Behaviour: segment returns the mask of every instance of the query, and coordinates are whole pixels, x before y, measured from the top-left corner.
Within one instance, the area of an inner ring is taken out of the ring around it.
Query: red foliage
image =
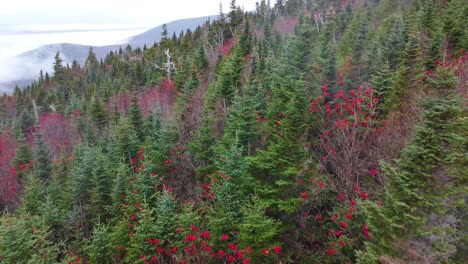
[[[437,79],[441,78],[440,73],[447,70],[457,76],[459,80],[457,89],[459,94],[464,95],[466,94],[466,85],[465,85],[468,80],[468,72],[467,68],[468,56],[468,52],[462,49],[461,49],[457,51],[456,50],[453,56],[449,59],[441,61],[437,59],[433,62],[437,67],[433,70],[427,70],[423,78],[427,85],[432,85]],[[427,82],[429,78],[431,81]]]
[[[163,117],[167,117],[170,113],[170,110],[176,99],[178,94],[177,90],[175,86],[175,82],[171,80],[163,80],[160,85],[154,87],[149,90],[141,92],[137,95],[138,99],[138,103],[141,109],[144,116],[148,116],[152,114],[155,109],[160,109]],[[126,115],[129,111],[131,103],[131,95],[128,93],[124,93],[122,94],[116,95],[109,98],[108,108],[109,112],[113,112],[115,108],[123,114]]]
[[[294,17],[292,18],[291,18],[287,21],[286,25],[291,26],[295,26],[298,21],[298,18]]]
[[[235,39],[231,38],[227,40],[223,45],[221,49],[221,52],[223,56],[228,56],[230,53],[232,47],[234,43],[234,40]]]
[[[322,97],[311,100],[310,107],[310,111],[314,114],[319,126],[321,133],[318,137],[317,142],[322,148],[323,152],[316,153],[318,159],[321,159],[322,163],[321,168],[324,169],[328,163],[332,164],[340,182],[340,186],[346,186],[347,191],[359,190],[359,185],[367,176],[361,172],[366,169],[375,181],[381,181],[378,172],[378,168],[372,152],[364,151],[370,148],[371,143],[379,138],[377,137],[384,126],[384,121],[378,118],[376,110],[377,99],[373,94],[373,87],[364,87],[360,86],[357,90],[351,90],[347,95],[341,90],[335,93],[331,99],[325,84],[322,88],[323,96],[330,98],[330,100],[325,102]],[[357,158],[360,162],[355,162]]]
[[[17,205],[18,183],[16,175],[16,170],[12,166],[12,162],[15,155],[16,145],[16,139],[9,130],[0,135],[0,201],[0,208],[3,209],[3,208]]]
[[[5,116],[1,116],[0,114],[0,120],[3,118],[7,119],[11,119],[15,117],[16,117],[17,112],[16,109],[16,97],[12,96],[7,96],[9,97],[1,98],[0,99],[0,105],[2,105],[0,108],[1,109],[5,111]]]
[[[155,87],[149,90],[144,92],[139,102],[142,111],[145,116],[149,115],[154,112],[155,109],[160,109],[163,117],[168,116],[171,112],[170,110],[176,99],[178,94],[174,81],[166,79],[160,83],[159,87]]]
[[[124,93],[122,94],[114,95],[109,98],[108,103],[108,111],[112,113],[113,112],[115,108],[120,112],[126,115],[129,111],[131,102],[131,98],[129,93]]]
[[[273,30],[284,34],[289,34],[293,33],[295,27],[298,21],[298,18],[294,17],[293,17],[286,20],[283,18],[276,20],[276,21],[273,26]]]
[[[54,159],[57,159],[61,156],[62,147],[67,154],[71,154],[73,149],[73,143],[77,141],[79,136],[77,131],[74,126],[72,121],[70,118],[66,117],[59,113],[48,113],[40,116],[39,120],[40,124],[40,130],[43,135],[45,143],[47,144],[51,153],[51,157]]]
[[[263,37],[264,33],[265,32],[261,29],[255,29],[252,31],[252,35],[256,37],[257,39],[261,39]]]

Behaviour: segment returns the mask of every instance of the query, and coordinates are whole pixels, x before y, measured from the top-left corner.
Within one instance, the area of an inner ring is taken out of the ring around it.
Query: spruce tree
[[[140,142],[144,142],[146,133],[145,128],[145,124],[141,110],[141,109],[138,103],[138,99],[136,95],[133,95],[132,100],[132,102],[130,108],[129,118],[132,125],[132,128]]]
[[[20,133],[18,140],[18,146],[15,153],[15,157],[12,164],[17,170],[17,175],[20,185],[24,183],[26,176],[24,171],[29,170],[30,163],[33,159],[33,154],[30,149],[26,142],[26,138],[25,138],[23,133]]]
[[[273,247],[273,240],[279,232],[279,228],[280,226],[278,221],[266,216],[266,211],[269,205],[268,203],[257,196],[253,196],[250,201],[242,206],[240,210],[243,217],[239,225],[239,240],[241,247],[251,246],[255,253],[255,255],[258,259],[264,261],[266,257],[260,253],[263,248],[268,247]]]
[[[103,103],[99,97],[94,96],[91,101],[89,108],[89,111],[91,119],[98,129],[102,130],[104,128],[108,121],[108,116],[103,104]]]
[[[112,246],[110,234],[108,225],[103,224],[98,224],[93,230],[92,238],[91,239],[91,243],[89,247],[89,255],[91,263],[99,263],[108,264],[112,263],[111,258],[112,260]]]
[[[53,71],[54,69],[54,79],[60,82],[61,81],[63,81],[65,76],[65,69],[62,63],[64,62],[60,56],[60,52],[57,52],[54,58]],[[46,80],[47,78],[47,73],[46,75]]]
[[[34,163],[34,171],[33,173],[34,177],[43,181],[46,182],[51,178],[52,166],[49,155],[50,155],[46,145],[45,144],[41,131],[37,131],[35,135],[35,140]]]
[[[93,186],[91,193],[91,210],[94,218],[96,222],[105,223],[110,217],[110,209],[112,202],[111,191],[112,187],[112,183],[107,167],[108,162],[102,153],[99,153],[96,159],[95,164],[92,175],[94,179]]]

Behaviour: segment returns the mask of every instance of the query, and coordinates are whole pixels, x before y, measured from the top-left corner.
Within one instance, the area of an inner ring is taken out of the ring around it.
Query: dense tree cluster
[[[99,61],[91,49],[85,63],[65,65],[57,52],[51,74],[42,72],[37,80],[23,89],[17,88],[12,95],[0,97],[0,222],[0,263],[434,263],[439,262],[462,263],[468,249],[466,230],[467,156],[466,84],[468,80],[468,6],[464,0],[353,0],[317,0],[259,1],[254,13],[246,12],[233,0],[226,15],[221,11],[220,19],[171,37],[165,31],[160,42],[151,47],[118,49]]]

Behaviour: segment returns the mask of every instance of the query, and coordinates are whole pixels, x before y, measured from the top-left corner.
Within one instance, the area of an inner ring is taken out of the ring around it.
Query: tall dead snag
[[[171,80],[172,71],[174,71],[176,70],[176,66],[174,62],[172,60],[172,56],[169,49],[166,49],[165,53],[167,58],[167,62],[162,65],[162,67],[158,66],[160,65],[155,64],[155,66],[157,69],[166,70],[167,80]]]

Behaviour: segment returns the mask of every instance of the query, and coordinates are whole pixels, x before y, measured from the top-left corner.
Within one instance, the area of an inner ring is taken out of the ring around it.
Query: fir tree
[[[105,223],[110,217],[109,213],[109,209],[112,203],[111,191],[112,187],[112,182],[106,165],[108,162],[102,153],[97,156],[93,172],[94,186],[91,192],[91,210],[97,222]]]
[[[50,162],[49,152],[43,138],[42,134],[38,131],[35,135],[35,140],[34,163],[34,171],[33,173],[34,177],[43,181],[46,182],[51,178],[52,169],[51,160]]]
[[[145,130],[145,125],[142,113],[141,114],[141,109],[138,103],[138,99],[136,95],[135,94],[132,98],[132,102],[130,108],[129,118],[132,125],[133,132],[134,131],[137,135],[137,136],[140,141],[140,142],[144,142],[144,137],[146,133]]]
[[[26,139],[22,133],[20,133],[20,135],[18,139],[18,146],[16,150],[15,157],[13,161],[13,165],[17,170],[17,174],[16,174],[20,183],[20,184],[24,183],[26,177],[25,172],[25,171],[29,170],[30,163],[33,159],[33,154],[29,147],[26,143]]]

